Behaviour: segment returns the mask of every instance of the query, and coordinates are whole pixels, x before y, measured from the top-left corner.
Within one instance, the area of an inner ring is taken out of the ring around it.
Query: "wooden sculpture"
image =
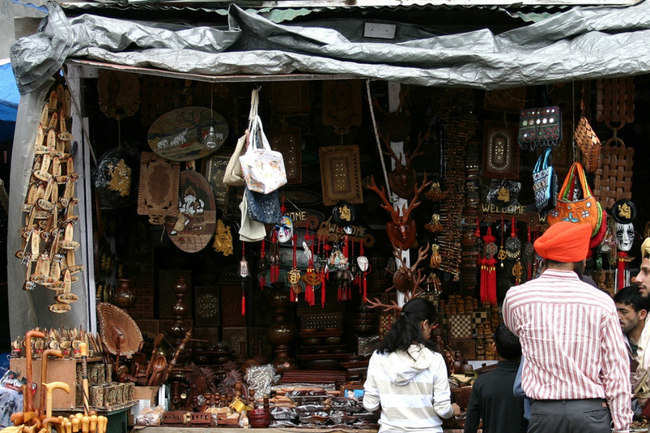
[[[394,248],[405,250],[409,249],[414,244],[416,237],[416,223],[411,217],[411,212],[421,204],[418,199],[423,190],[431,185],[431,181],[427,181],[426,176],[419,188],[415,185],[413,186],[414,192],[412,199],[406,208],[395,209],[387,197],[385,188],[377,186],[372,175],[367,188],[377,193],[383,203],[380,206],[390,213],[392,221],[386,222],[386,230],[389,239]]]
[[[424,247],[419,248],[417,261],[411,266],[407,266],[406,262],[398,250],[394,252],[395,258],[401,261],[401,265],[393,274],[393,285],[385,290],[388,292],[394,288],[400,292],[406,294],[409,299],[414,298],[419,292],[420,286],[426,277],[418,267],[426,258],[430,248],[429,243]]]
[[[389,181],[392,192],[403,198],[408,200],[413,198],[417,181],[416,176],[416,172],[412,165],[415,158],[424,154],[420,149],[423,143],[428,140],[429,134],[429,130],[425,133],[419,135],[417,145],[414,151],[409,154],[405,153],[404,156],[405,163],[402,162],[402,158],[395,153],[390,144],[390,137],[386,137],[384,141],[387,151],[385,153],[391,156],[395,163],[395,169],[389,175]]]

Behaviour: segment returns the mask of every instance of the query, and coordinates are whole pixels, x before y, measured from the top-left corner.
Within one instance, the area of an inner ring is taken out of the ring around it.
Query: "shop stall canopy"
[[[426,86],[466,86],[488,89],[610,76],[639,74],[650,71],[650,51],[647,47],[650,29],[650,3],[644,2],[633,6],[623,7],[604,6],[577,7],[535,23],[499,34],[483,29],[457,34],[436,35],[408,25],[396,24],[393,39],[363,38],[364,21],[353,18],[319,23],[323,26],[279,25],[233,4],[229,7],[227,28],[123,20],[88,14],[69,19],[58,5],[50,4],[47,22],[40,33],[18,40],[10,52],[21,92],[28,92],[38,87],[68,59],[81,58],[135,67],[147,67],[176,72],[210,75],[313,73],[322,74],[348,74],[361,78],[381,79]]]
[[[0,143],[12,140],[20,97],[12,69],[8,59],[0,59]]]
[[[79,180],[79,221],[76,227],[81,244],[79,261],[85,269],[75,290],[79,295],[79,306],[63,317],[55,317],[47,311],[46,288],[29,292],[22,290],[26,268],[13,256],[21,247],[22,205],[26,196],[33,160],[33,144],[43,103],[53,77],[67,61],[72,65],[66,78],[72,81],[73,115],[80,119],[80,69],[75,63],[84,62],[99,67],[209,81],[230,80],[260,81],[265,78],[288,79],[298,77],[305,79],[348,78],[384,80],[424,86],[452,86],[491,89],[644,73],[650,72],[650,2],[621,6],[577,6],[529,25],[498,33],[486,27],[471,31],[435,33],[419,25],[383,21],[389,26],[369,31],[368,21],[353,13],[345,18],[325,19],[307,24],[278,24],[252,11],[231,4],[227,13],[227,26],[198,25],[128,20],[87,13],[70,18],[57,3],[48,4],[49,12],[38,33],[18,40],[11,49],[12,65],[22,97],[18,111],[11,167],[11,189],[8,234],[8,281],[11,336],[15,337],[34,327],[81,327],[93,330],[95,325],[90,170],[91,150],[78,122],[72,124],[76,143],[75,166],[85,170]],[[111,8],[119,3],[101,2]]]

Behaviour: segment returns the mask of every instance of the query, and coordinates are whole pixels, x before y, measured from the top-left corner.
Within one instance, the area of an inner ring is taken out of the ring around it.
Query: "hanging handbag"
[[[594,173],[599,168],[600,164],[601,143],[590,124],[586,116],[582,115],[574,133],[574,137],[575,141],[582,153],[582,158],[585,169],[589,172]]]
[[[561,139],[561,114],[559,106],[548,106],[550,107],[530,108],[522,110],[520,114],[518,141],[521,149],[528,150],[534,150],[540,147],[553,146],[558,144]]]
[[[246,199],[248,206],[248,215],[252,220],[267,224],[279,224],[282,219],[281,205],[280,204],[278,190],[268,194],[257,193],[246,188],[245,193]]]
[[[248,130],[246,133],[238,139],[234,153],[231,156],[229,160],[224,173],[223,182],[224,184],[232,186],[242,186],[246,184],[243,175],[241,166],[239,159],[246,145],[248,138]]]
[[[248,205],[245,193],[239,206],[241,213],[240,228],[239,230],[240,240],[244,242],[258,242],[262,240],[266,237],[266,230],[264,224],[251,219],[248,212]]]
[[[592,229],[592,236],[597,234],[600,228],[602,221],[602,209],[593,195],[587,182],[584,169],[579,162],[574,162],[570,169],[558,194],[556,208],[549,212],[547,219],[548,223],[552,225],[560,221],[567,221],[575,223],[586,223],[591,225]],[[580,188],[582,191],[582,200],[573,196],[573,186],[577,180],[580,184]]]
[[[551,147],[547,147],[543,154],[540,155],[537,161],[532,174],[533,180],[533,186],[535,197],[535,201],[538,212],[543,215],[556,206],[557,188],[557,175],[554,169],[550,164],[552,149]]]

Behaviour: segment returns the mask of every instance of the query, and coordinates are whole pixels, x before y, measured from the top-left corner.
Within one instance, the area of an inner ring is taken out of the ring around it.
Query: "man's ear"
[[[645,320],[647,317],[647,310],[643,309],[638,312],[639,317],[641,320]]]

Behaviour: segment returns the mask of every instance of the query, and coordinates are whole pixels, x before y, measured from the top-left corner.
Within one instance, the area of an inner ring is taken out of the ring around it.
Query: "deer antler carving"
[[[397,210],[393,206],[387,197],[385,188],[377,186],[372,175],[369,182],[365,187],[377,193],[382,202],[381,207],[390,213],[392,221],[386,222],[386,229],[389,239],[394,247],[404,250],[408,249],[414,244],[416,236],[416,224],[410,217],[413,210],[418,207],[421,203],[418,199],[421,194],[432,183],[426,179],[426,173],[424,179],[420,187],[416,184],[413,188],[413,198],[407,206]]]
[[[393,253],[397,259],[401,261],[401,266],[393,273],[393,285],[385,290],[388,292],[394,288],[400,292],[404,293],[408,300],[417,297],[420,293],[420,286],[425,281],[426,277],[418,267],[427,257],[430,249],[430,244],[428,244],[424,247],[420,247],[418,251],[418,257],[415,263],[411,267],[407,266],[405,261],[401,256],[398,250]]]
[[[430,135],[430,129],[424,133],[420,133],[418,137],[417,145],[414,151],[409,154],[405,153],[404,157],[405,163],[402,162],[402,158],[395,153],[390,144],[390,136],[386,135],[382,140],[387,150],[383,152],[391,157],[395,162],[395,169],[389,174],[389,180],[392,191],[402,198],[409,199],[413,198],[413,187],[416,183],[416,173],[412,166],[413,161],[416,157],[425,154],[420,150],[424,142],[427,141]]]

